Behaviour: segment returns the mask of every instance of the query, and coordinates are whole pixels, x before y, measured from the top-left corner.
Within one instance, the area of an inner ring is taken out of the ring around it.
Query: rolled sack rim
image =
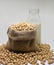
[[[11,38],[13,40],[31,40],[35,38],[33,37],[13,37],[10,35],[8,35],[8,38]]]
[[[26,39],[24,40],[29,39],[33,39],[34,38],[36,34],[36,30],[28,31],[24,32],[26,31],[19,31],[13,30],[9,28],[7,32],[8,37],[14,40],[18,39],[16,40],[22,39]],[[16,35],[15,37],[14,35],[15,33]],[[13,31],[13,34],[12,33]]]

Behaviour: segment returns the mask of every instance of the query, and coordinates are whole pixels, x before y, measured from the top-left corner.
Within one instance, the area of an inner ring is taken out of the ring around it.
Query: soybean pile
[[[0,63],[4,65],[28,65],[28,63],[32,64],[33,65],[40,65],[36,62],[39,60],[40,60],[42,65],[45,65],[45,63],[47,59],[49,64],[54,63],[54,57],[53,59],[54,55],[53,50],[50,50],[50,45],[48,44],[38,44],[39,48],[39,51],[33,52],[21,53],[8,50],[5,45],[0,46]]]

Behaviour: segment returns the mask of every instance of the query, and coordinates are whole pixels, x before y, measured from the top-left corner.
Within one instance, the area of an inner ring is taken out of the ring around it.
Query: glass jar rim
[[[38,15],[39,11],[39,8],[36,9],[36,8],[32,9],[29,9],[29,13],[33,13],[33,14],[37,13]]]

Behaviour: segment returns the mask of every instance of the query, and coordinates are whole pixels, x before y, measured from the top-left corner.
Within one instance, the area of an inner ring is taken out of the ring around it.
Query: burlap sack
[[[8,28],[7,35],[8,33],[8,37],[7,48],[11,50],[12,50],[16,51],[14,50],[19,51],[36,51],[37,49],[35,41],[36,34],[36,30],[26,31],[17,31],[10,28]]]

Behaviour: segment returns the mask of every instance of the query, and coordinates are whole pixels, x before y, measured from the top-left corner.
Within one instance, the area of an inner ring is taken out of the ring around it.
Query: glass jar
[[[27,20],[28,23],[35,24],[33,25],[37,27],[36,33],[36,37],[34,38],[36,38],[35,43],[41,43],[41,22],[39,14],[39,9],[31,9],[30,8],[29,13]]]

